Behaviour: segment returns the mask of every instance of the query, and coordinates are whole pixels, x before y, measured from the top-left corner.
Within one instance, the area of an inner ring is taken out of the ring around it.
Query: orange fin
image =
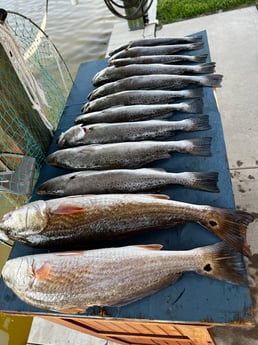
[[[51,211],[52,214],[63,215],[78,213],[85,211],[86,210],[82,207],[76,205],[70,204],[71,205],[67,204],[69,205],[59,205],[56,209],[52,210]]]
[[[44,280],[47,276],[48,278],[49,272],[50,274],[51,267],[50,263],[47,262],[43,264],[40,268],[35,270],[35,275],[37,279],[41,281],[42,280]]]
[[[59,309],[55,309],[55,311],[62,313],[72,314],[85,313],[85,312],[87,308],[79,307],[73,307],[75,308]]]
[[[161,250],[163,247],[163,245],[157,244],[151,244],[147,245],[135,245],[138,247],[150,250]]]
[[[56,256],[82,256],[84,253],[84,251],[75,251],[73,252],[64,252],[56,253]]]
[[[160,199],[166,199],[166,200],[170,199],[170,196],[165,194],[147,194],[150,196]]]

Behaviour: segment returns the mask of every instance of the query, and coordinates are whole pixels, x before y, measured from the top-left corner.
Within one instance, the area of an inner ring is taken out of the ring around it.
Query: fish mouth
[[[3,230],[0,230],[0,241],[4,241],[5,242],[11,239],[9,239],[9,238]]]

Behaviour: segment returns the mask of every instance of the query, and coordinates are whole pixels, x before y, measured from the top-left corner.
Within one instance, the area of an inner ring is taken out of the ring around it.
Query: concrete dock
[[[126,22],[118,22],[114,27],[110,40],[107,52],[132,40],[145,37],[163,37],[168,36],[172,37],[188,35],[206,29],[212,61],[216,61],[216,72],[224,75],[222,88],[217,90],[217,97],[222,120],[234,195],[237,208],[243,209],[253,214],[256,219],[248,228],[248,239],[253,255],[247,263],[248,271],[256,282],[256,286],[251,288],[256,324],[258,320],[258,309],[257,305],[258,293],[257,289],[258,283],[258,237],[255,233],[258,226],[258,102],[257,92],[258,88],[258,10],[255,6],[192,19],[163,26],[160,30],[156,30],[155,21],[151,22],[144,30],[129,31]],[[74,344],[101,345],[107,344],[105,341],[35,318],[27,344],[62,345]],[[258,345],[258,325],[249,329],[236,327],[218,327],[211,331],[217,345]]]

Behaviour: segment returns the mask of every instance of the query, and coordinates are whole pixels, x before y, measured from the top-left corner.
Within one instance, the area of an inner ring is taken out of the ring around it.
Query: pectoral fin
[[[60,205],[56,208],[52,210],[51,211],[52,214],[59,215],[65,215],[77,213],[84,212],[85,210],[84,208],[77,205],[70,204],[63,204],[65,205]]]

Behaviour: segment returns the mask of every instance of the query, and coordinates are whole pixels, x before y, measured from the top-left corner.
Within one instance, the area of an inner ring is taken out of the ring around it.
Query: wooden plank
[[[113,338],[109,336],[105,336],[100,333],[94,331],[90,328],[87,328],[85,324],[82,324],[80,319],[76,319],[79,321],[76,321],[71,319],[59,318],[51,316],[40,315],[38,316],[49,321],[54,322],[63,326],[88,334],[96,337],[114,342],[116,342],[123,345],[128,345],[128,342],[122,341],[122,340],[118,342],[117,339],[113,339]]]
[[[183,335],[189,337],[193,343],[193,345],[216,345],[214,340],[209,332],[208,327],[184,325],[179,324],[174,327]]]

